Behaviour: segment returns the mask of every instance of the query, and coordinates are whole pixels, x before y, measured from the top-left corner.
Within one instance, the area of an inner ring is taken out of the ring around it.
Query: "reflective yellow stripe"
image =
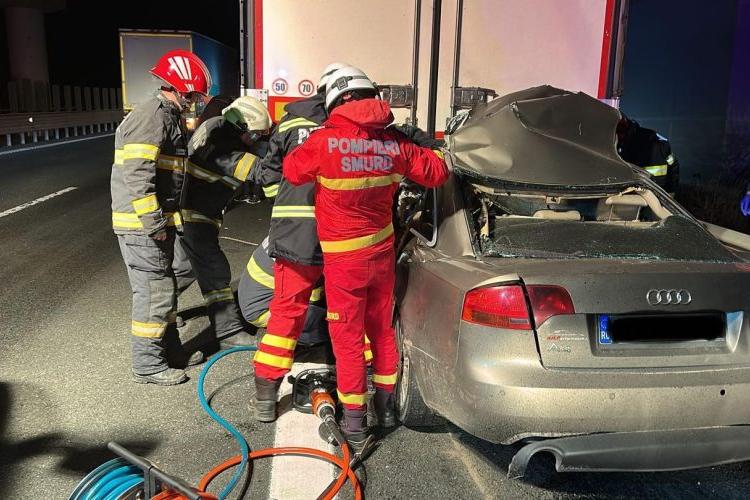
[[[122,156],[123,161],[131,159],[140,159],[152,161],[156,161],[158,155],[160,150],[158,146],[147,144],[133,143],[135,144],[124,144]]]
[[[230,301],[234,301],[234,296],[231,288],[223,288],[225,289],[214,290],[203,294],[204,300],[207,305],[209,305],[217,302]]]
[[[392,385],[396,383],[398,374],[396,373],[392,373],[394,374],[386,375],[374,374],[372,379],[373,383],[378,383],[386,385]]]
[[[167,170],[179,172],[183,172],[184,168],[184,163],[185,159],[183,157],[170,155],[160,154],[157,160],[157,168]]]
[[[315,206],[278,206],[274,205],[271,216],[273,218],[285,218],[289,217],[300,218],[315,218]]]
[[[271,289],[275,288],[274,276],[266,272],[258,265],[253,256],[252,255],[246,267],[248,273],[252,279],[264,286]]]
[[[339,401],[346,404],[360,405],[364,405],[366,402],[366,394],[354,394],[356,393],[345,394],[337,390]]]
[[[350,239],[335,241],[321,241],[321,247],[323,252],[328,253],[334,253],[358,250],[372,246],[384,240],[393,234],[393,226],[390,222],[386,227],[374,234]]]
[[[270,311],[265,311],[254,320],[248,321],[253,325],[257,327],[262,328],[268,327],[267,326],[268,322],[270,318]]]
[[[254,357],[254,361],[260,363],[274,367],[279,368],[286,369],[290,369],[293,364],[293,358],[278,356],[267,353],[261,351],[257,351]]]
[[[274,197],[278,195],[279,188],[279,184],[274,184],[267,186],[263,186],[263,191],[265,196],[269,198]]]
[[[241,159],[237,164],[234,170],[233,176],[237,179],[241,181],[245,181],[252,167],[257,159],[258,158],[250,153],[245,153]]]
[[[181,211],[182,215],[183,222],[196,223],[205,223],[212,224],[220,229],[222,224],[222,220],[210,218],[196,211],[192,210],[185,209]]]
[[[143,225],[137,214],[131,213],[113,212],[112,217],[113,229],[143,229]],[[165,213],[164,217],[168,218],[168,226],[182,226],[182,219],[179,213]]]
[[[135,213],[139,215],[155,211],[159,209],[159,204],[157,198],[155,194],[149,194],[149,195],[132,201],[133,209],[134,207]]]
[[[131,333],[135,336],[149,338],[161,338],[166,330],[167,323],[148,322],[141,322],[133,320],[131,323]]]
[[[433,149],[432,152],[442,160],[444,160],[444,154],[441,150],[435,149]]]
[[[364,338],[365,345],[365,349],[364,353],[365,361],[368,362],[372,360],[373,358],[373,354],[371,350],[371,344],[369,339],[366,334]]]
[[[321,300],[324,291],[323,287],[319,287],[314,289],[313,289],[311,293],[310,302],[316,302],[320,300]]]
[[[404,177],[399,174],[392,174],[390,175],[354,178],[340,179],[332,179],[321,176],[317,176],[317,181],[325,188],[333,190],[353,190],[370,188],[388,186],[394,183],[399,183]]]
[[[116,149],[114,152],[114,164],[117,165],[122,165],[124,162],[124,151],[121,149]]]
[[[266,333],[261,340],[261,344],[263,344],[279,348],[290,350],[294,350],[297,342],[294,338],[288,338],[276,335],[270,333]]]
[[[653,176],[660,176],[667,175],[668,171],[668,164],[662,165],[657,165],[645,167],[643,168]]]
[[[215,182],[221,179],[222,176],[205,169],[189,161],[186,170],[189,174],[199,179],[209,182]]]
[[[281,133],[293,128],[298,127],[317,127],[318,124],[303,117],[299,117],[285,122],[279,125],[277,132]]]

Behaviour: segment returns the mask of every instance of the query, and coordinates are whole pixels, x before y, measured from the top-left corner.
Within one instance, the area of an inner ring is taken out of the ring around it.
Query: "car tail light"
[[[493,287],[479,288],[467,292],[464,301],[462,315],[462,320],[472,323],[494,327],[518,330],[531,330],[532,328],[523,288],[520,284]]]
[[[575,310],[569,293],[563,288],[559,286],[549,285],[528,285],[526,288],[528,292],[529,298],[534,315],[535,326],[538,327],[552,316],[561,315],[575,314]]]

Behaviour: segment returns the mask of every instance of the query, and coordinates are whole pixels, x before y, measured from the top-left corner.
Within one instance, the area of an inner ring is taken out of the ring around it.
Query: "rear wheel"
[[[425,403],[418,388],[408,353],[404,346],[403,338],[399,320],[396,324],[396,331],[399,348],[401,354],[400,373],[397,384],[395,398],[397,415],[400,422],[406,426],[414,428],[435,426],[443,424],[444,420],[428,407]]]

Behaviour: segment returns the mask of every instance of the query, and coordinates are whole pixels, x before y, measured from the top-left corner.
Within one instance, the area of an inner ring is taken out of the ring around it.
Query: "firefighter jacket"
[[[668,192],[673,193],[677,190],[679,182],[679,164],[672,153],[670,144],[668,140],[653,130],[641,126],[636,122],[631,120],[627,130],[618,143],[618,153],[626,161],[644,169],[651,174],[653,180]]]
[[[180,225],[179,203],[184,180],[185,160],[187,142],[178,106],[158,94],[133,109],[118,127],[115,136],[115,151],[111,177],[112,216],[113,228],[116,234],[134,233],[152,235],[166,227]]]
[[[327,258],[348,257],[353,251],[361,258],[364,252],[374,254],[393,247],[392,209],[393,196],[401,180],[405,177],[428,187],[438,186],[447,180],[449,172],[441,153],[417,146],[399,131],[385,129],[394,120],[389,105],[377,99],[367,99],[349,103],[335,108],[323,128],[313,133],[307,141],[284,159],[284,177],[294,185],[316,182],[315,210],[321,247]]]
[[[220,228],[223,210],[236,192],[248,178],[252,170],[266,149],[264,142],[257,142],[248,147],[241,139],[242,132],[236,127],[220,116],[210,118],[201,124],[190,140],[188,147],[187,178],[182,211],[183,220],[187,222],[200,222],[213,223]]]
[[[317,236],[314,209],[314,185],[294,186],[282,178],[282,163],[284,158],[307,139],[312,131],[320,126],[326,117],[323,95],[318,94],[307,99],[292,103],[286,106],[287,113],[277,127],[269,142],[269,151],[261,163],[256,181],[262,184],[266,197],[275,197],[271,218],[269,252],[272,257],[307,265],[322,265],[322,256]]]

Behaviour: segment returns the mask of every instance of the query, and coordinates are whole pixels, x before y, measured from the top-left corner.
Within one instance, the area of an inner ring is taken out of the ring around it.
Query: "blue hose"
[[[143,481],[142,471],[122,458],[117,458],[104,463],[85,477],[79,484],[69,498],[73,500],[95,500],[116,499],[137,485],[142,485]]]
[[[210,406],[204,393],[204,384],[207,373],[218,360],[228,355],[236,352],[249,351],[256,351],[256,346],[239,346],[218,353],[211,357],[201,371],[199,376],[197,385],[198,397],[202,408],[209,416],[234,437],[240,446],[242,459],[239,465],[236,469],[227,485],[218,496],[219,500],[224,500],[236,486],[244,471],[247,465],[247,459],[249,452],[249,445],[243,436],[236,428],[217,413]]]
[[[69,500],[116,500],[132,488],[143,484],[143,471],[136,466],[129,463],[123,458],[116,458],[103,464],[87,475],[79,484],[69,498]],[[210,406],[205,395],[204,387],[205,379],[211,367],[220,359],[232,353],[246,351],[257,351],[255,346],[239,346],[216,354],[210,358],[200,373],[197,385],[198,397],[202,408],[210,417],[233,436],[240,446],[242,459],[227,485],[218,496],[219,500],[224,500],[236,486],[247,465],[249,450],[249,445],[240,432],[231,424],[215,412]]]

